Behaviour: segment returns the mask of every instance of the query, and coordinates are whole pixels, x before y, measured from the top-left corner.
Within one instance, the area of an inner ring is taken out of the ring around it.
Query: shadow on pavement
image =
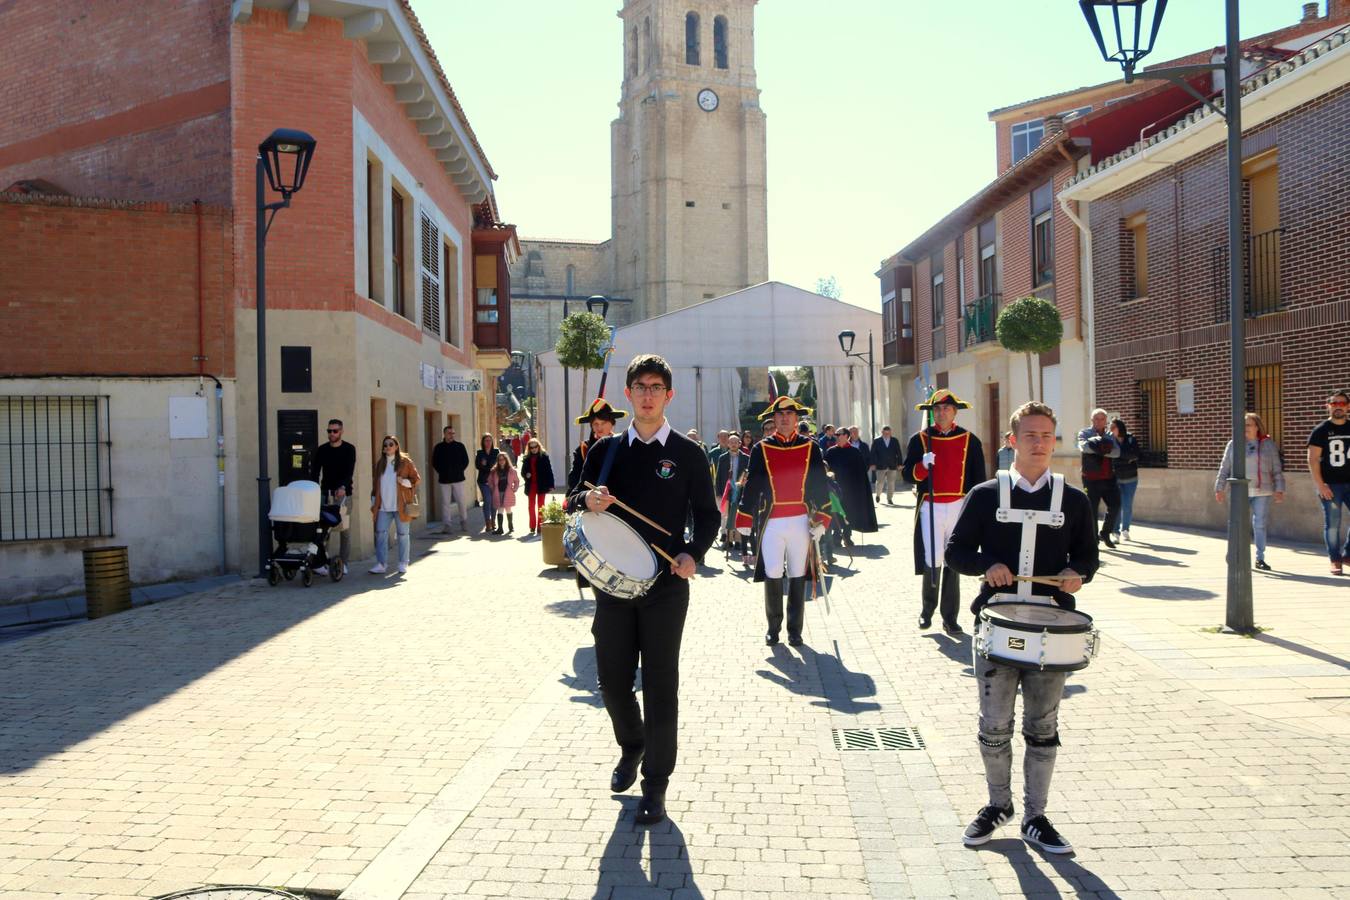
[[[598,708],[603,707],[603,700],[599,689],[593,645],[576,648],[573,656],[571,674],[564,673],[559,679],[559,683],[577,692],[569,698],[570,702],[583,704]]]
[[[1000,854],[1010,862],[1018,878],[1022,896],[1049,897],[1062,897],[1061,891],[1041,870],[1041,865],[1048,865],[1057,875],[1076,887],[1075,896],[1119,900],[1119,895],[1091,871],[1080,864],[1071,856],[1058,856],[1038,851],[1033,855],[1022,840],[1013,838],[995,839],[977,849],[981,851],[992,851]]]
[[[1263,632],[1252,635],[1252,639],[1277,646],[1345,669],[1350,669],[1350,661],[1316,649]]]
[[[1213,599],[1219,596],[1216,592],[1210,590],[1172,585],[1130,585],[1119,589],[1121,594],[1147,599],[1192,601]]]
[[[1257,570],[1252,570],[1253,577],[1263,577],[1268,579],[1291,582],[1315,586],[1339,586],[1347,584],[1347,579],[1343,576],[1326,575],[1322,576],[1298,574],[1276,570],[1264,573]]]
[[[1148,543],[1134,540],[1130,540],[1127,545],[1132,548],[1136,547],[1145,548],[1152,551],[1165,552],[1180,555],[1195,555],[1199,552],[1195,549]]]
[[[1104,554],[1109,553],[1115,557],[1127,562],[1140,565],[1174,567],[1181,567],[1186,564],[1178,560],[1167,559],[1151,555],[1137,553],[1129,550],[1119,549],[1111,550],[1103,548],[1101,552]]]
[[[677,896],[694,900],[704,896],[696,884],[685,838],[676,824],[669,819],[651,827],[638,826],[632,821],[638,801],[636,796],[618,798],[621,805],[613,831],[599,859],[596,888],[593,897],[599,900],[622,896]],[[649,848],[649,872],[643,869],[644,844]]]
[[[575,578],[575,572],[568,568],[561,568],[554,566],[548,566],[538,572],[538,577],[556,581]]]
[[[854,698],[876,696],[876,685],[870,674],[848,671],[837,655],[819,653],[807,646],[799,647],[800,659],[781,644],[773,646],[768,663],[779,671],[757,670],[758,675],[799,695],[820,697],[811,704],[849,715],[881,710],[880,704],[873,702],[860,702]]]
[[[852,557],[854,556],[866,559],[879,559],[888,556],[890,553],[889,549],[883,544],[876,544],[864,545],[856,543],[852,548],[842,548],[843,552],[847,553]]]
[[[582,597],[577,599],[572,599],[550,603],[546,606],[546,610],[553,614],[568,618],[579,618],[593,616],[595,604],[593,599]]]
[[[931,641],[944,656],[963,666],[962,674],[973,676],[971,639],[969,634],[950,636],[940,632],[924,633],[924,638]]]

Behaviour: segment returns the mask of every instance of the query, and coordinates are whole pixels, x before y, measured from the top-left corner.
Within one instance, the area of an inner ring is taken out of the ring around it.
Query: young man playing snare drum
[[[673,397],[671,368],[662,357],[645,353],[634,358],[627,368],[625,393],[632,405],[634,421],[625,431],[597,442],[587,455],[579,484],[568,497],[567,511],[609,512],[626,522],[665,559],[657,564],[658,578],[644,594],[632,600],[618,598],[596,588],[596,609],[592,627],[601,694],[622,754],[608,784],[616,794],[630,788],[642,764],[642,797],[634,817],[637,824],[650,825],[665,819],[665,794],[676,760],[678,720],[678,658],[689,598],[689,579],[717,534],[720,518],[707,459],[701,447],[672,429],[663,412]],[[639,661],[643,673],[644,710],[640,710],[633,690]],[[688,543],[683,538],[686,522],[692,518],[694,531]]]
[[[1048,471],[1056,440],[1056,419],[1052,408],[1032,401],[1015,410],[1010,421],[1015,459],[1009,472],[1008,511],[999,515],[1004,502],[999,478],[983,482],[968,494],[946,547],[945,562],[963,575],[983,575],[984,581],[972,607],[980,634],[989,635],[990,623],[980,624],[980,610],[992,600],[1055,605],[1072,611],[1075,594],[1099,567],[1094,515],[1087,496]],[[1017,667],[997,661],[997,647],[973,655],[979,694],[979,740],[990,800],[966,829],[962,840],[968,847],[984,844],[1016,814],[1010,793],[1015,699],[1020,685],[1023,697],[1022,731],[1025,742],[1022,838],[1050,853],[1071,853],[1071,843],[1058,833],[1044,814],[1059,741],[1057,718],[1067,672]],[[1027,576],[1053,576],[1058,583],[1031,583]]]

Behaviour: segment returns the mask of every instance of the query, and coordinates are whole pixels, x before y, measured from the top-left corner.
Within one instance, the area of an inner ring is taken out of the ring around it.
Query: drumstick
[[[615,504],[623,510],[666,535],[670,536],[671,532],[652,520],[626,504],[619,500],[611,494],[610,496]],[[598,490],[597,487],[589,482],[583,482],[583,486],[592,490]]]
[[[655,552],[672,565],[678,565],[673,557],[672,557],[660,547],[654,543],[649,542],[649,545]]]
[[[1053,585],[1057,585],[1069,579],[1069,576],[1029,576],[1013,575],[1015,581],[1025,581],[1035,583]]]

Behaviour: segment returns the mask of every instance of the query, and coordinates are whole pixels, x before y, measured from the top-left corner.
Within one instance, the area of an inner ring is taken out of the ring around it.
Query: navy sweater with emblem
[[[674,556],[685,552],[700,563],[715,538],[720,518],[706,456],[695,442],[672,430],[663,445],[655,440],[648,444],[636,439],[630,445],[626,431],[598,441],[587,453],[581,479],[567,499],[568,512],[585,510],[585,482],[600,485],[600,473],[612,442],[619,441],[612,466],[605,483],[611,494],[671,532],[669,537],[612,504],[608,511],[634,527],[642,537]],[[683,533],[691,512],[694,525],[691,541],[684,542]],[[659,567],[663,581],[673,577],[664,561]]]
[[[1017,575],[1021,545],[1022,523],[1000,523],[996,518],[999,501],[998,480],[992,479],[980,484],[968,493],[945,550],[946,563],[963,575],[982,576],[993,565],[1001,562]],[[1091,580],[1099,565],[1095,518],[1087,496],[1081,490],[1065,484],[1060,508],[1066,518],[1062,527],[1038,526],[1032,575],[1057,575],[1068,566],[1081,575],[1085,583]],[[1044,510],[1050,509],[1052,486],[1048,481],[1040,490],[1030,493],[1014,487],[1009,501],[1014,508]],[[1049,596],[1060,606],[1073,610],[1075,603],[1073,596],[1048,585],[1032,584],[1032,594],[1040,596]],[[971,608],[976,614],[996,590],[983,581]],[[998,588],[998,592],[1012,593],[1017,587]]]

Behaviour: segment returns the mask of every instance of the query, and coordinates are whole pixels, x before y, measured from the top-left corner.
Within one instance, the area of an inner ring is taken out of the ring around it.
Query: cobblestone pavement
[[[1072,859],[1051,859],[1024,846],[1010,827],[979,852],[962,848],[959,832],[985,799],[976,742],[969,642],[915,629],[917,590],[909,548],[910,508],[881,508],[882,529],[835,578],[828,613],[822,599],[808,605],[806,648],[763,647],[760,591],[715,551],[695,584],[682,655],[681,757],[670,791],[671,822],[646,830],[632,825],[635,792],[616,798],[606,788],[616,751],[596,691],[587,602],[569,579],[543,567],[535,540],[418,539],[419,558],[405,578],[353,575],[337,586],[245,583],[0,645],[0,898],[140,898],[206,883],[256,883],[366,900],[467,896],[712,898],[1028,896],[1322,897],[1350,891],[1350,764],[1342,751],[1350,726],[1350,639],[1337,620],[1350,580],[1335,580],[1311,549],[1272,548],[1273,574],[1256,576],[1257,622],[1271,629],[1254,640],[1212,633],[1223,617],[1223,540],[1207,535],[1140,526],[1080,596],[1108,635],[1101,658],[1069,680],[1061,721],[1063,741],[1048,813],[1078,850]],[[876,752],[836,750],[832,729],[916,727],[924,747]]]

